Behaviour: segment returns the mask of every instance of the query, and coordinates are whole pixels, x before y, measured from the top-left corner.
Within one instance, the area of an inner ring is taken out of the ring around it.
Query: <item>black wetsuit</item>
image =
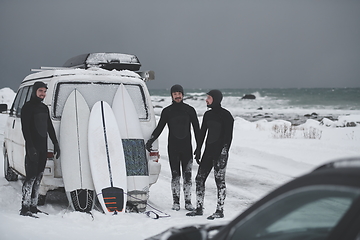
[[[204,115],[201,127],[196,151],[200,152],[206,133],[207,135],[204,153],[203,153],[196,178],[195,177],[196,187],[197,210],[198,208],[202,212],[205,192],[205,182],[212,168],[214,167],[214,173],[217,190],[217,211],[222,212],[226,195],[225,175],[229,149],[232,141],[234,119],[229,111],[221,107],[220,103],[213,106],[209,106],[213,108],[204,114]]]
[[[184,184],[183,187],[186,203],[190,203],[191,199],[191,188],[192,184],[191,179],[191,174],[193,159],[192,153],[191,134],[190,128],[192,124],[196,139],[199,131],[199,124],[196,112],[194,108],[182,102],[178,103],[174,101],[171,105],[163,109],[160,119],[157,126],[153,132],[150,141],[151,142],[158,138],[167,123],[169,129],[168,140],[168,150],[169,160],[172,176],[171,184],[173,196],[173,200],[175,204],[179,204],[180,194],[180,178],[181,174],[180,169],[180,164],[183,172],[183,180]]]
[[[57,141],[54,128],[50,118],[48,107],[43,103],[41,99],[36,96],[36,89],[33,89],[33,92],[30,101],[26,102],[22,108],[21,113],[22,130],[25,141],[26,156],[25,157],[25,164],[26,178],[23,184],[22,191],[23,195],[22,204],[22,211],[30,210],[30,207],[36,207],[38,200],[38,191],[45,167],[47,159],[47,153],[48,149],[47,142],[47,135],[48,133],[54,145],[58,145],[58,141]]]

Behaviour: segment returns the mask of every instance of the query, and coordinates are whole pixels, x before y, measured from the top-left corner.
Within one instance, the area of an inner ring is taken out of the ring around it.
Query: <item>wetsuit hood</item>
[[[31,100],[34,101],[40,101],[40,102],[44,100],[40,98],[36,95],[37,90],[40,88],[44,88],[48,89],[47,85],[44,82],[38,81],[34,83],[31,96]]]
[[[216,90],[212,90],[207,93],[209,95],[213,98],[213,101],[211,105],[206,105],[210,108],[222,107],[221,106],[221,102],[223,98],[223,94],[219,90],[215,89]]]

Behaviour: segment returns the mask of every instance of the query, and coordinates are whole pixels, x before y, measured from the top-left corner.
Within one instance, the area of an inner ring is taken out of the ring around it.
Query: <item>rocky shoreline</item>
[[[347,110],[342,111],[327,109],[322,109],[317,112],[316,113],[316,109],[294,109],[289,112],[289,109],[276,109],[272,112],[271,110],[262,108],[262,107],[251,109],[244,109],[240,107],[228,105],[226,108],[232,113],[234,117],[240,117],[248,121],[253,122],[264,119],[268,121],[281,120],[289,121],[293,126],[297,126],[305,123],[309,119],[317,121],[321,124],[326,125],[330,125],[338,127],[351,127],[360,126],[360,112],[352,113],[345,111]],[[171,103],[169,98],[160,97],[152,99],[154,109],[157,115],[160,115],[163,108]],[[201,104],[199,104],[199,99],[193,96],[185,97],[189,102],[188,103],[196,109],[198,113],[198,116],[202,116],[203,113],[207,110],[203,102],[202,103],[203,99],[201,99]],[[342,125],[342,123],[338,123],[339,117],[341,118],[349,116],[355,114],[358,116],[355,120],[349,120]],[[323,123],[323,119],[325,123]]]
[[[277,114],[271,113],[252,113],[254,114],[250,114],[238,115],[238,116],[245,119],[245,120],[253,122],[258,120],[265,119],[269,121],[278,120],[283,120],[288,121],[292,123],[292,125],[299,125],[304,123],[309,119],[311,119],[316,120],[320,122],[323,118],[327,118],[333,121],[337,121],[338,120],[338,116],[322,116],[315,113],[303,115],[299,115],[295,114],[290,115],[281,113]]]
[[[308,120],[310,119],[315,120],[322,124],[326,125],[323,120],[326,119],[326,122],[336,122],[340,119],[339,118],[340,115],[332,115],[328,114],[326,115],[322,115],[315,113],[301,115],[299,114],[294,114],[274,113],[250,113],[246,114],[238,114],[237,116],[242,118],[248,121],[253,122],[260,120],[265,119],[268,121],[281,120],[290,121],[293,126],[297,126],[303,124]],[[353,127],[360,126],[360,122],[358,121],[351,121],[346,123],[345,123],[343,127]]]

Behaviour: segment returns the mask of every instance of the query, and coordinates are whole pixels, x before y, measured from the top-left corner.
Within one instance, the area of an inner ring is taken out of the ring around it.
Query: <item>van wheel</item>
[[[18,180],[18,176],[9,165],[9,161],[7,152],[5,148],[4,149],[4,175],[6,180],[9,181],[16,181]]]

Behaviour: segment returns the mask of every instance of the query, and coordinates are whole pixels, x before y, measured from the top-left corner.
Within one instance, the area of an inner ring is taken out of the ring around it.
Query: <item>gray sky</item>
[[[40,1],[0,0],[0,88],[9,87],[16,90],[24,77],[30,73],[30,69],[42,66],[62,66],[67,59],[80,54],[92,52],[116,52],[136,54],[142,64],[142,70],[155,70],[156,80],[148,84],[149,88],[168,88],[177,83],[187,88],[243,88],[360,87],[360,0],[316,0],[280,1],[269,0],[189,1],[172,1],[162,0],[154,1],[120,0],[48,1]]]

